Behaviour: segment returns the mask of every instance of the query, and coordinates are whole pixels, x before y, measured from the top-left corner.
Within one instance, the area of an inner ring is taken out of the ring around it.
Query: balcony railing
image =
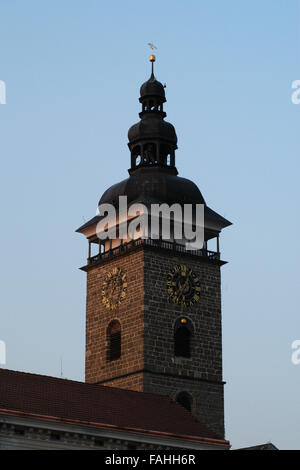
[[[220,260],[220,253],[204,249],[196,250],[190,250],[186,249],[183,245],[173,242],[166,241],[162,240],[146,239],[138,239],[136,240],[132,240],[126,244],[122,244],[116,247],[88,258],[88,265],[93,264],[101,260],[108,259],[112,257],[117,256],[135,249],[136,247],[143,246],[149,246],[155,248],[167,250],[174,252],[182,253],[200,257],[211,260]]]

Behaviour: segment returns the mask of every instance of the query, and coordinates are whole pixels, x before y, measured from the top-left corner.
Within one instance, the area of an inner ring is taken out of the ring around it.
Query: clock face
[[[102,296],[102,302],[107,309],[113,310],[117,308],[124,300],[126,296],[127,286],[127,278],[126,274],[120,268],[116,267],[114,269],[106,274],[105,279],[103,283]]]
[[[168,273],[168,277],[166,283],[167,288],[170,298],[174,303],[182,305],[186,307],[190,307],[197,303],[200,299],[200,294],[201,290],[200,285],[200,280],[194,271],[185,265],[175,265],[172,270]]]

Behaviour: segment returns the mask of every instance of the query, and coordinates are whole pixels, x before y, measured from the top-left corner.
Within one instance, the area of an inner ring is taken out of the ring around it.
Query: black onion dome
[[[148,96],[159,96],[165,99],[165,91],[164,87],[160,82],[156,80],[153,74],[152,74],[149,80],[144,83],[141,87],[140,90],[140,94],[141,98]]]
[[[98,205],[111,204],[119,210],[119,196],[127,196],[128,207],[134,203],[143,203],[149,208],[149,204],[166,204],[170,206],[176,203],[181,205],[188,204],[204,204],[205,216],[210,225],[205,239],[213,238],[223,228],[231,224],[225,219],[208,207],[197,185],[189,179],[179,177],[175,164],[175,152],[177,148],[177,136],[174,126],[163,119],[167,116],[162,107],[166,101],[164,86],[154,78],[153,65],[155,57],[151,55],[152,71],[151,78],[141,86],[139,100],[143,107],[139,115],[141,120],[130,128],[128,132],[129,141],[128,145],[131,153],[131,165],[128,178],[112,186],[103,193]],[[96,216],[77,230],[82,231],[88,227],[98,222],[100,216]]]
[[[158,119],[150,115],[144,119],[134,125],[130,128],[128,132],[128,136],[129,142],[133,142],[139,139],[162,139],[168,141],[172,143],[177,144],[177,137],[175,129],[173,125],[161,119]]]
[[[197,185],[190,180],[177,176],[176,171],[170,171],[170,169],[143,167],[134,172],[130,177],[112,186],[104,192],[98,204],[110,203],[117,207],[119,196],[127,196],[127,203],[140,202],[145,204],[150,203],[164,203],[171,204],[175,203],[186,204],[205,204],[205,201]]]

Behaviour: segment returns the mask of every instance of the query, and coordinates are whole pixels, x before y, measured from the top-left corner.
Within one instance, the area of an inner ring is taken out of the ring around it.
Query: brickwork
[[[176,401],[177,393],[184,391],[189,393],[192,397],[192,413],[201,423],[205,424],[211,429],[217,433],[220,437],[224,437],[224,409],[223,384],[207,383],[196,380],[189,380],[178,377],[159,376],[155,374],[145,374],[145,375],[144,385],[145,391],[152,393],[158,393],[169,396]]]
[[[135,370],[144,369],[144,339],[144,323],[143,319],[144,309],[144,258],[142,249],[119,258],[111,260],[103,264],[92,266],[87,273],[86,331],[86,382],[95,383],[102,380],[129,373]],[[116,265],[126,272],[128,286],[125,299],[120,306],[113,310],[108,310],[102,302],[102,290],[105,277]],[[120,322],[122,339],[121,358],[111,362],[107,362],[107,328],[110,322],[116,319]],[[130,383],[131,376],[127,382],[123,380],[124,384]],[[135,384],[133,389],[137,389]]]
[[[117,378],[113,380],[104,381],[106,382],[103,385],[124,389],[136,391],[144,391],[144,373],[142,372],[138,372],[136,373],[128,376]]]
[[[220,267],[217,263],[207,262],[200,258],[168,251],[157,250],[146,247],[88,268],[87,273],[86,366],[86,381],[94,383],[100,382],[104,385],[134,390],[168,395],[175,399],[179,392],[186,391],[193,397],[192,413],[202,422],[206,424],[220,436],[224,437],[224,413],[222,371],[221,300]],[[173,303],[168,294],[166,283],[169,271],[176,265],[185,264],[196,273],[200,280],[201,293],[199,302],[192,307],[185,307]],[[125,301],[114,311],[106,309],[102,302],[102,287],[105,275],[116,266],[120,267],[127,275],[128,287]],[[191,358],[174,358],[174,324],[179,316],[185,316],[193,323],[194,331],[191,342]],[[120,359],[110,362],[106,359],[107,343],[106,330],[109,323],[115,319],[120,322],[122,330],[122,353]]]
[[[193,400],[193,414],[202,422],[207,424],[221,436],[224,436],[224,416],[222,370],[221,301],[220,276],[220,267],[216,264],[205,262],[200,258],[188,256],[181,256],[150,250],[145,250],[145,293],[144,310],[145,332],[145,369],[154,371],[166,375],[146,375],[144,385],[144,391],[170,395],[175,399],[180,390],[189,392]],[[166,284],[167,277],[173,266],[183,264],[194,271],[200,279],[201,293],[199,302],[192,307],[185,307],[174,303],[169,297]],[[176,319],[181,316],[189,318],[194,327],[194,331],[191,342],[191,358],[174,358],[174,326]]]
[[[205,262],[198,258],[187,256],[175,256],[169,253],[157,252],[148,249],[145,253],[145,299],[144,303],[145,319],[145,367],[171,373],[179,373],[192,376],[196,373],[201,378],[213,380],[222,380],[222,354],[221,321],[220,274],[219,266]],[[200,279],[201,293],[199,302],[192,307],[188,308],[174,303],[170,300],[167,290],[166,281],[170,270],[176,265],[184,264],[193,269]],[[181,316],[185,316],[190,319],[194,327],[194,333],[191,345],[191,359],[180,360],[179,364],[174,361],[174,326],[176,319]]]

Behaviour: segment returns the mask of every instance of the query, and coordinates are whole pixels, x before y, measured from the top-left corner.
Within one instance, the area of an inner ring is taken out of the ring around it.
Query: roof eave
[[[38,414],[6,409],[0,409],[0,414],[11,416],[15,416],[40,420],[53,422],[57,422],[89,428],[94,428],[110,430],[129,432],[164,438],[169,439],[175,439],[198,443],[221,447],[228,450],[231,446],[229,441],[220,439],[201,437],[202,436],[185,435],[163,432],[162,431],[146,430],[141,428],[127,427],[123,427],[115,425],[78,420]]]

